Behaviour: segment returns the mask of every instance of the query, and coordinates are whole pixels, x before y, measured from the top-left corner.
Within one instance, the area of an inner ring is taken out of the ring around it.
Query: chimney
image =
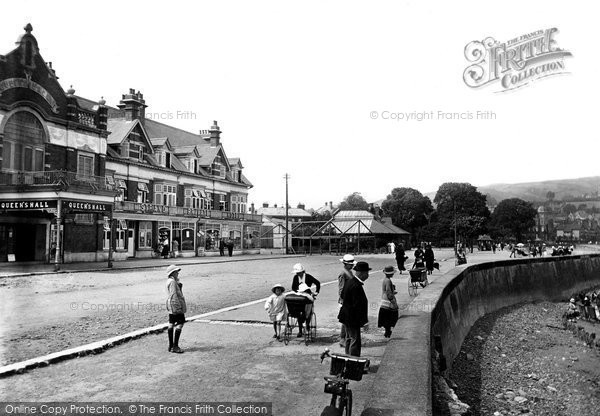
[[[298,209],[302,209],[303,211],[305,209],[305,205],[301,203],[300,202],[297,206]]]
[[[135,90],[130,88],[128,94],[123,94],[120,102],[117,107],[125,112],[125,120],[130,121],[137,119],[141,120],[143,122],[145,118],[145,109],[147,106],[144,101],[143,96],[139,91],[136,94]]]
[[[277,204],[274,204],[274,208],[277,208]]]
[[[263,208],[268,208],[269,206],[269,204],[267,203],[263,203]]]
[[[250,213],[255,214],[255,210],[254,203],[251,203],[250,212]]]
[[[217,123],[217,121],[213,121],[213,125],[211,127],[209,131],[210,133],[210,145],[211,147],[215,147],[219,146],[220,142],[220,136],[221,132]]]
[[[331,200],[329,203],[329,206],[332,211],[333,209],[333,204]]]

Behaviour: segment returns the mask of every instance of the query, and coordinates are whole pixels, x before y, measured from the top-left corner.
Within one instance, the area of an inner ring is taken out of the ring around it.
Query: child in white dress
[[[272,287],[273,293],[267,300],[264,306],[273,324],[274,331],[275,333],[273,337],[282,342],[281,333],[281,323],[285,316],[285,299],[284,292],[285,288],[281,284],[277,284]]]

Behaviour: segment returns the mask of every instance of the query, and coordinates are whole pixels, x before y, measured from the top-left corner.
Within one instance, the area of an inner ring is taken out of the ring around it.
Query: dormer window
[[[144,159],[144,148],[141,144],[137,143],[134,143],[130,142],[129,145],[129,152],[128,156],[129,158],[134,159],[138,161],[143,161]]]

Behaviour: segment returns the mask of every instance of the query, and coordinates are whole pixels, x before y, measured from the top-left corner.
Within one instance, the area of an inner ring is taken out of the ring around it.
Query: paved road
[[[232,401],[272,401],[276,415],[319,414],[329,398],[323,392],[323,376],[328,373],[328,364],[320,365],[318,356],[326,347],[338,352],[337,291],[335,280],[341,266],[337,256],[311,256],[235,263],[186,265],[181,275],[186,296],[192,305],[191,315],[266,297],[273,283],[291,284],[291,264],[300,261],[325,284],[315,306],[318,319],[317,341],[307,346],[295,339],[287,346],[271,338],[272,330],[261,302],[186,324],[181,343],[186,353],[179,355],[166,352],[166,334],[150,335],[109,350],[99,355],[70,360],[0,380],[0,389],[9,400],[77,400]],[[52,325],[64,324],[73,326],[86,317],[95,318],[105,312],[70,307],[73,302],[81,306],[85,302],[99,304],[139,303],[151,305],[162,305],[164,279],[163,270],[133,270],[133,271],[81,273],[58,276],[37,276],[24,278],[0,289],[4,354],[8,352],[16,333],[48,329],[46,341],[54,336]],[[355,409],[360,412],[370,385],[375,377],[387,341],[376,324],[383,266],[394,263],[390,255],[376,255],[359,258],[370,262],[374,271],[365,286],[370,303],[369,314],[370,327],[364,334],[363,356],[372,358],[372,373],[351,384],[355,397]],[[416,308],[431,308],[411,299],[407,292],[407,274],[394,278],[399,293],[398,298],[404,317]],[[468,259],[470,263],[508,258],[508,252],[496,253],[476,253]],[[432,281],[454,266],[454,261],[441,261],[441,270],[430,277]],[[438,259],[451,257],[451,251],[437,253]],[[163,311],[157,311],[160,320],[154,324],[164,321]],[[108,313],[110,319],[124,317]],[[138,315],[134,310],[124,316]],[[403,336],[394,332],[393,337]]]

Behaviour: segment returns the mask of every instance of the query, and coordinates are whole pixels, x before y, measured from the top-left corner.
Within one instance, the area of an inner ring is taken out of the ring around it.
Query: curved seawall
[[[370,398],[362,414],[366,416],[377,415],[432,415],[432,347],[443,353],[445,362],[449,367],[460,350],[463,341],[475,321],[486,314],[517,303],[544,300],[564,300],[573,293],[600,284],[600,254],[498,261],[468,266],[460,266],[448,272],[422,291],[403,314],[387,347],[371,391]]]

